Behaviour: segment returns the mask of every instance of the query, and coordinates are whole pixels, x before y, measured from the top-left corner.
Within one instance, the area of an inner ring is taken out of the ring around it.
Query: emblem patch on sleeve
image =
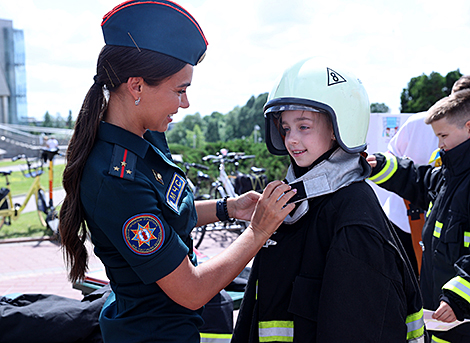
[[[135,253],[141,255],[148,255],[157,251],[162,245],[165,239],[163,226],[160,220],[155,215],[149,214],[140,214],[129,219],[123,226],[123,233],[124,239],[128,247]]]
[[[169,185],[166,195],[166,200],[169,206],[174,209],[178,214],[179,212],[178,207],[178,203],[180,199],[187,181],[183,177],[176,173],[175,173]]]

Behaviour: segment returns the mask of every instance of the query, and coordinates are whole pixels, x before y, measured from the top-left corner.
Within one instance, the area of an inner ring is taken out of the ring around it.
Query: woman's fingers
[[[294,209],[295,205],[286,203],[296,194],[296,189],[291,189],[291,186],[280,181],[273,181],[267,186],[259,200],[255,211],[252,217],[251,224],[254,230],[262,232],[269,237],[279,226],[288,214]]]

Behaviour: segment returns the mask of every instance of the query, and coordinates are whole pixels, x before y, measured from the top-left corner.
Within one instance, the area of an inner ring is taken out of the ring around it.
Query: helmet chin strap
[[[354,182],[364,181],[370,174],[370,167],[366,160],[358,154],[350,154],[339,148],[332,152],[330,157],[323,160],[303,175],[297,178],[294,173],[293,166],[290,164],[286,177],[286,181],[294,188],[298,190],[297,194],[293,197],[291,202],[295,203],[300,202],[293,214],[289,214],[283,222],[287,224],[292,224],[298,221],[304,215],[308,212],[309,205],[307,200],[324,195],[333,193],[340,189],[349,185]]]

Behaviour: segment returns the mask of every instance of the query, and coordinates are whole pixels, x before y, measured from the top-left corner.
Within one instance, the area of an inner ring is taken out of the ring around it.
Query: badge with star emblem
[[[139,214],[127,220],[123,227],[123,233],[124,239],[128,247],[135,253],[141,255],[148,255],[157,251],[163,244],[165,237],[162,223],[154,214]]]

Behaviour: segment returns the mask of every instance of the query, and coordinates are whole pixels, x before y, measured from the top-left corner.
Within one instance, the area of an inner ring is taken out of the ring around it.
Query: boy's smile
[[[431,122],[430,126],[431,125],[435,134],[439,140],[439,148],[447,151],[459,145],[465,141],[470,137],[470,121],[466,122],[466,124],[462,127],[460,127],[456,124],[449,123],[448,119],[445,116],[444,118]]]
[[[285,145],[289,153],[294,159],[297,165],[301,167],[308,167],[326,152],[332,148],[334,141],[333,129],[325,114],[309,111],[296,110],[292,111],[283,111],[281,118],[281,124],[282,128],[285,133]]]

